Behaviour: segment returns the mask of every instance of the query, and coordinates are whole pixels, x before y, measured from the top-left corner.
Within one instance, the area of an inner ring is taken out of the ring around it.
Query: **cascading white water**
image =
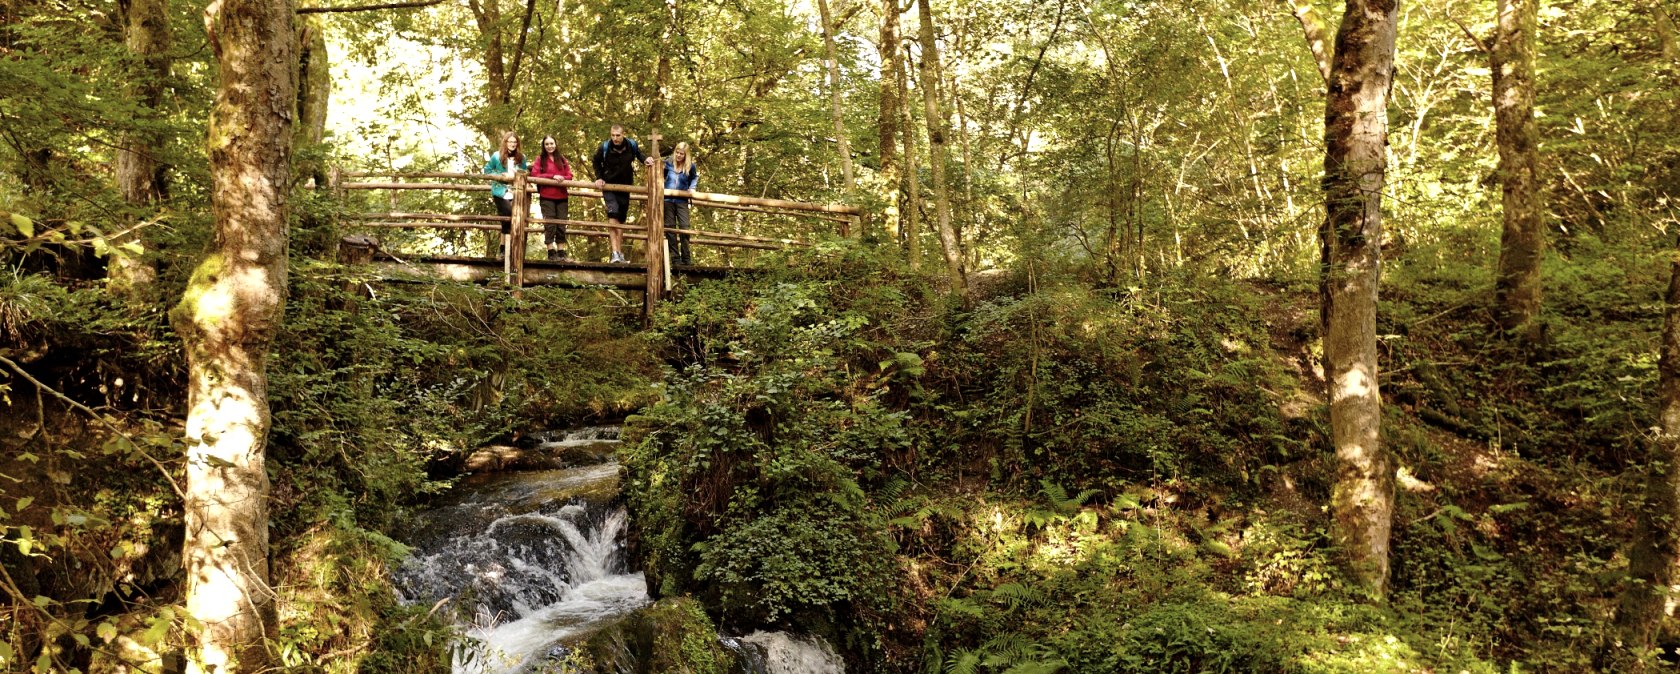
[[[452,498],[426,514],[410,558],[396,576],[404,601],[433,603],[445,599],[455,603],[468,643],[455,655],[454,670],[462,674],[512,674],[529,671],[563,650],[568,640],[620,619],[649,601],[643,575],[629,572],[622,552],[626,522],[625,509],[613,502],[619,466],[610,459],[611,444],[616,444],[617,428],[571,430],[538,450],[561,451],[600,463],[562,470],[499,474],[458,488]]]
[[[844,674],[844,662],[827,642],[816,636],[798,636],[783,632],[768,632],[758,631],[739,638],[726,638],[723,643],[741,658],[742,669],[748,674]]]
[[[457,653],[452,667],[457,674],[517,674],[534,670],[562,654],[572,642],[619,621],[650,602],[643,574],[629,572],[623,551],[628,515],[616,502],[618,466],[611,456],[619,434],[616,426],[557,432],[537,449],[563,458],[566,469],[474,476],[452,490],[451,496],[422,516],[422,525],[407,542],[414,547],[410,558],[395,576],[403,601],[429,605],[448,599],[468,641]],[[755,632],[745,637],[722,640],[738,656],[743,674],[844,674],[842,661],[825,641],[778,632]]]

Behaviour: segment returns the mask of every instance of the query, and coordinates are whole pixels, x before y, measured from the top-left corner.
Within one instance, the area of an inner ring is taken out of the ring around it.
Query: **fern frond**
[[[1024,605],[1037,605],[1045,600],[1045,594],[1036,588],[1016,582],[1009,582],[998,586],[992,589],[989,594],[990,598],[1002,600],[1011,611],[1015,610]]]
[[[1074,508],[1082,506],[1091,498],[1100,493],[1099,489],[1087,489],[1082,491],[1067,502]]]
[[[972,650],[965,649],[958,651],[955,658],[945,664],[945,674],[976,674],[981,660],[980,655]]]
[[[1047,498],[1051,505],[1060,510],[1060,504],[1067,500],[1067,494],[1065,489],[1046,478],[1041,480],[1041,491]]]
[[[976,619],[984,618],[987,612],[985,607],[969,598],[945,598],[938,601],[939,612],[945,614],[970,617]]]
[[[1059,659],[1054,660],[1022,662],[1006,670],[1003,674],[1054,674],[1066,667],[1066,661]]]
[[[981,650],[988,652],[985,664],[992,667],[1003,667],[1026,659],[1036,642],[1021,634],[1011,632],[993,638],[984,643]]]
[[[882,502],[891,503],[895,504],[908,488],[911,482],[901,476],[894,476],[879,490],[879,497]]]

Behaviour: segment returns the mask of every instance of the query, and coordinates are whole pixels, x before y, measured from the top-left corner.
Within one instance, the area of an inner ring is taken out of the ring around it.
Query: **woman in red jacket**
[[[541,154],[531,166],[530,173],[532,177],[546,178],[570,181],[574,176],[568,160],[557,150],[557,142],[551,135],[542,139]],[[569,220],[569,207],[568,192],[565,187],[543,185],[538,187],[538,192],[542,218],[546,220]],[[548,259],[562,261],[567,260],[566,243],[566,225],[557,223],[544,223],[544,239]]]

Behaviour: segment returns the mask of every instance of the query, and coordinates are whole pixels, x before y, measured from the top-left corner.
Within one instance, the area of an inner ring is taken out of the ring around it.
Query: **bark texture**
[[[1543,204],[1538,174],[1539,168],[1536,126],[1533,113],[1535,97],[1534,52],[1538,0],[1499,0],[1497,27],[1491,58],[1497,142],[1500,157],[1499,174],[1502,190],[1503,227],[1496,290],[1497,317],[1502,328],[1526,342],[1539,337],[1542,290],[1540,266],[1545,241],[1542,222]]]
[[[1328,82],[1330,78],[1331,58],[1327,41],[1328,30],[1324,21],[1314,4],[1309,0],[1293,0],[1293,13],[1302,27],[1304,36],[1322,80]]]
[[[916,134],[911,106],[908,97],[909,45],[905,44],[905,66],[900,69],[898,83],[905,165],[904,176],[904,232],[908,262],[911,269],[919,269],[921,264],[920,223],[921,198],[920,193],[920,172],[916,147]]]
[[[329,57],[320,20],[310,18],[298,20],[299,40],[299,77],[297,87],[297,119],[294,134],[294,151],[323,143],[332,84]],[[312,160],[294,167],[299,176],[314,180],[317,187],[325,187],[327,180],[324,163]]]
[[[124,35],[128,52],[141,63],[141,70],[130,89],[130,95],[148,110],[156,110],[162,105],[166,91],[170,60],[168,54],[172,41],[168,17],[168,0],[130,0],[126,4]],[[155,129],[145,129],[126,136],[116,157],[116,170],[120,191],[130,204],[149,204],[164,197],[166,190],[164,169],[160,157],[163,138]]]
[[[966,295],[966,273],[964,256],[952,221],[949,190],[947,182],[948,124],[940,109],[939,87],[942,80],[942,72],[932,11],[928,0],[918,0],[920,23],[919,39],[923,52],[921,64],[921,82],[929,140],[929,153],[936,207],[938,232],[952,292]]]
[[[1671,278],[1667,293],[1659,366],[1659,423],[1656,435],[1649,443],[1645,495],[1637,514],[1637,530],[1629,555],[1629,575],[1632,581],[1622,594],[1616,619],[1625,645],[1641,649],[1655,648],[1665,617],[1672,614],[1668,606],[1677,576],[1676,564],[1680,557],[1680,247],[1671,265]]]
[[[139,61],[141,67],[128,93],[147,110],[157,111],[164,101],[170,67],[168,52],[172,43],[167,0],[130,0],[124,4],[124,37],[129,53]],[[148,207],[167,196],[166,168],[161,158],[166,138],[156,126],[143,126],[124,136],[116,156],[115,169],[119,191],[131,206]],[[111,293],[137,302],[148,300],[156,274],[154,265],[140,255],[118,252],[110,256],[107,276]],[[117,238],[113,243],[120,245],[140,240],[138,233]]]
[[[1325,370],[1330,390],[1331,431],[1337,466],[1331,506],[1333,536],[1347,558],[1352,577],[1376,598],[1385,598],[1390,574],[1389,551],[1395,474],[1391,458],[1378,441],[1381,409],[1375,329],[1382,227],[1381,201],[1387,157],[1387,111],[1395,60],[1397,8],[1396,0],[1349,0],[1337,34],[1327,93],[1324,180],[1327,214],[1320,233],[1323,266],[1321,276]]]
[[[217,0],[206,9],[206,28],[219,65],[220,81],[210,120],[208,147],[214,232],[211,247],[170,317],[187,353],[189,391],[185,438],[187,449],[185,520],[186,608],[201,625],[191,633],[188,672],[263,672],[269,664],[267,641],[275,629],[274,595],[268,584],[268,481],[265,470],[265,452],[270,422],[266,370],[267,355],[282,318],[287,277],[287,205],[297,70],[293,3],[289,0]]]
[[[891,233],[894,241],[901,240],[903,229],[901,219],[903,211],[902,174],[898,152],[901,98],[898,84],[902,78],[902,62],[899,49],[899,16],[897,0],[881,0],[879,9],[881,20],[879,43],[881,92],[879,98],[878,118],[879,158],[882,181],[894,196],[887,203],[884,221],[895,230]]]

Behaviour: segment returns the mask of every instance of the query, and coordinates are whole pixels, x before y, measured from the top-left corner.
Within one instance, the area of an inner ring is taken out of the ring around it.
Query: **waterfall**
[[[552,657],[564,655],[569,641],[616,621],[649,602],[645,581],[641,573],[630,573],[623,551],[627,519],[625,509],[614,501],[619,470],[609,451],[617,439],[617,428],[596,428],[557,433],[539,449],[570,452],[589,448],[569,456],[597,462],[564,469],[475,476],[458,487],[447,500],[425,513],[412,541],[413,552],[395,576],[401,599],[409,603],[451,602],[466,641],[455,657],[454,670],[461,674],[515,674],[536,669]]]
[[[546,670],[580,640],[620,622],[650,601],[643,574],[630,572],[624,552],[628,515],[617,499],[618,466],[611,453],[619,438],[616,426],[543,433],[538,448],[567,468],[471,476],[453,489],[448,497],[421,515],[420,524],[406,542],[412,546],[411,556],[393,576],[404,603],[430,605],[443,602],[452,609],[464,639],[452,662],[455,674],[519,674]],[[724,638],[721,644],[737,655],[740,674],[844,674],[842,661],[825,641],[778,632],[755,632],[741,638]],[[635,670],[637,654],[624,647],[602,673]]]

